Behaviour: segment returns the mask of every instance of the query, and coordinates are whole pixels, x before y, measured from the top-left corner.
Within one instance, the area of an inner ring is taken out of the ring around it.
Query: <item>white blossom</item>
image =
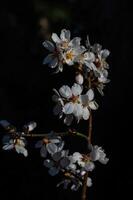
[[[10,139],[5,142],[3,148],[5,150],[11,150],[15,149],[16,152],[20,154],[23,154],[26,158],[28,156],[28,152],[26,148],[25,147],[25,139],[22,137],[15,139]]]
[[[108,164],[106,163],[110,160],[106,157],[106,155],[104,151],[100,146],[99,148],[96,144],[94,147],[93,145],[92,152],[90,154],[92,161],[98,161],[102,163],[103,164]]]

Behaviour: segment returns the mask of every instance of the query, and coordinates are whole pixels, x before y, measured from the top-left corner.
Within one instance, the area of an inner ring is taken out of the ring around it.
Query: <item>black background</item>
[[[53,104],[51,98],[53,86],[57,88],[69,80],[72,81],[69,74],[69,70],[64,70],[63,74],[53,75],[47,67],[42,65],[42,62],[47,53],[42,46],[42,42],[49,37],[51,32],[57,32],[59,35],[61,28],[66,28],[71,30],[73,36],[82,36],[84,40],[88,32],[92,43],[98,42],[111,51],[108,61],[110,65],[110,69],[109,74],[111,81],[105,89],[105,95],[102,99],[98,97],[99,109],[95,114],[93,123],[94,131],[93,140],[95,144],[102,145],[106,151],[110,161],[107,166],[102,166],[98,164],[96,170],[92,174],[94,185],[88,192],[88,199],[105,199],[120,198],[121,194],[127,198],[131,195],[131,191],[133,180],[132,169],[131,165],[132,157],[130,154],[132,150],[130,137],[131,133],[130,129],[132,121],[130,115],[131,111],[132,81],[132,46],[131,44],[132,34],[131,30],[132,26],[132,10],[127,1],[103,0],[86,0],[82,1],[74,0],[66,0],[47,1],[43,0],[11,1],[5,0],[0,2],[0,47],[1,51],[0,66],[0,118],[9,120],[20,129],[24,123],[33,120],[37,121],[38,125],[37,132],[56,130],[63,130],[62,122],[57,120],[52,114],[52,108]],[[72,192],[63,191],[54,187],[61,177],[53,178],[47,175],[47,171],[42,165],[43,160],[39,156],[39,152],[33,149],[33,145],[29,145],[29,157],[27,158],[17,154],[0,151],[0,191],[1,199],[31,199],[35,198],[40,199],[80,199],[80,191],[76,193]],[[48,29],[43,28],[40,22],[41,18],[48,22]],[[82,125],[78,125],[78,129],[86,129],[85,123],[81,122]],[[30,144],[35,141],[30,140]]]

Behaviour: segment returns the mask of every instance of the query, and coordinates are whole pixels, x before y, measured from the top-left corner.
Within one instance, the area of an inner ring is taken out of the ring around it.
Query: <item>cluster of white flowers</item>
[[[96,145],[91,147],[91,151],[89,155],[82,154],[78,152],[76,152],[71,155],[69,155],[69,150],[64,150],[64,142],[61,138],[61,137],[55,135],[54,132],[51,132],[48,137],[45,138],[37,142],[35,146],[40,149],[40,153],[41,157],[45,158],[44,163],[43,161],[44,166],[48,168],[48,172],[51,176],[55,176],[60,172],[64,174],[65,179],[58,184],[57,185],[57,186],[64,185],[64,188],[67,188],[69,184],[70,185],[72,190],[77,190],[81,185],[82,187],[82,182],[84,175],[88,172],[92,172],[95,167],[95,166],[94,162],[97,161],[101,162],[103,164],[107,164],[108,160],[108,158],[106,158],[106,153],[105,155],[104,150]],[[87,184],[89,188],[92,184],[92,182],[90,177],[88,177]]]
[[[78,68],[82,71],[76,78],[77,83],[82,84],[85,78],[89,78],[87,77],[89,76],[86,77],[86,73],[91,71],[93,72],[93,76],[97,79],[98,85],[97,83],[97,88],[102,95],[103,93],[102,91],[104,84],[109,82],[108,77],[108,70],[107,72],[108,66],[106,59],[110,53],[107,49],[102,49],[102,46],[98,44],[93,44],[95,45],[91,46],[87,36],[86,46],[81,45],[81,39],[80,37],[76,37],[71,40],[70,39],[71,34],[69,30],[63,29],[62,31],[61,29],[60,39],[56,33],[52,33],[52,41],[45,41],[44,40],[43,45],[46,49],[50,51],[50,54],[44,59],[43,64],[48,64],[50,68],[55,68],[57,73],[58,71],[62,72],[64,64],[66,64],[70,66],[77,64]]]
[[[97,103],[94,100],[94,93],[92,89],[90,89],[84,94],[82,94],[83,88],[84,87],[76,83],[74,83],[74,85],[70,88],[69,86],[65,85],[64,85],[59,89],[59,93],[58,91],[54,89],[55,93],[54,97],[53,95],[53,99],[56,103],[56,105],[54,108],[54,113],[55,115],[59,115],[60,119],[63,115],[63,114],[65,115],[64,122],[65,124],[70,125],[73,119],[73,115],[79,123],[80,119],[88,120],[90,115],[90,110],[96,110],[98,107]]]
[[[0,123],[1,126],[5,128],[8,132],[8,134],[4,136],[3,137],[3,150],[15,150],[18,154],[22,154],[26,157],[28,156],[28,152],[26,148],[26,144],[27,142],[24,136],[24,134],[32,131],[36,128],[37,125],[36,122],[31,122],[25,125],[24,124],[23,131],[19,132],[15,129],[17,128],[13,126],[6,120],[1,120]]]
[[[43,46],[51,53],[44,58],[43,64],[48,64],[49,67],[55,69],[56,73],[63,71],[64,66],[74,66],[75,72],[75,79],[72,86],[66,85],[61,86],[58,90],[54,89],[53,100],[56,104],[53,110],[54,114],[64,119],[64,123],[69,127],[75,119],[78,124],[80,120],[86,120],[91,119],[92,111],[98,109],[98,105],[94,99],[95,88],[103,95],[103,89],[105,84],[109,82],[108,77],[108,64],[106,60],[109,55],[109,51],[106,49],[102,49],[102,46],[98,44],[90,45],[88,37],[84,46],[81,43],[81,38],[77,37],[70,39],[71,34],[69,30],[63,29],[61,32],[60,37],[55,33],[52,34],[52,41],[44,41]],[[69,150],[64,149],[65,142],[62,140],[63,135],[52,132],[45,134],[39,134],[40,137],[44,137],[36,143],[35,147],[39,149],[41,157],[44,159],[43,165],[48,168],[48,173],[52,176],[54,176],[61,172],[64,178],[57,186],[63,185],[65,189],[70,185],[71,190],[77,191],[78,188],[83,185],[83,182],[85,175],[94,170],[95,166],[94,162],[98,161],[103,164],[107,164],[108,160],[104,151],[101,147],[91,144],[91,140],[83,134],[75,131],[76,135],[86,139],[88,147],[87,153],[74,152],[72,155]],[[25,125],[21,131],[17,131],[16,127],[12,126],[7,120],[1,120],[0,125],[5,128],[8,133],[7,135],[3,137],[3,150],[15,150],[17,153],[22,154],[26,157],[28,154],[26,147],[27,142],[25,138],[27,137],[38,136],[30,133],[37,127],[36,122],[31,122]],[[87,180],[87,186],[89,187],[93,184],[91,179],[88,175]],[[89,120],[89,124],[91,128],[92,120]],[[90,129],[89,134],[91,134],[92,129]],[[69,131],[65,132],[65,134],[71,132]]]

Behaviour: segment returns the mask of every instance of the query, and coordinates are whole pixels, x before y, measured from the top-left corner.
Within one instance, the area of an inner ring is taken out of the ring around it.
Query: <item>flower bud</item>
[[[83,76],[81,74],[77,74],[79,75],[76,75],[75,79],[78,84],[82,85],[84,80],[83,81]]]

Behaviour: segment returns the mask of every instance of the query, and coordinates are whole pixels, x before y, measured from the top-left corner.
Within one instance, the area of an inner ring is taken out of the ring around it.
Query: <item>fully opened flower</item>
[[[47,158],[45,157],[47,157],[47,153],[50,153],[48,154],[52,155],[62,150],[64,146],[64,141],[62,141],[61,137],[57,136],[53,136],[55,135],[52,133],[51,133],[50,137],[44,138],[44,139],[37,142],[35,146],[36,148],[40,148],[40,153],[41,157]]]
[[[45,41],[44,40],[43,45],[46,49],[50,51],[50,54],[47,56],[46,57],[43,61],[43,64],[49,64],[47,65],[51,68],[56,68],[57,72],[60,71],[64,70],[63,69],[63,58],[62,54],[60,50],[60,48],[56,47],[55,47],[53,43],[49,41]]]
[[[52,35],[52,39],[55,43],[57,47],[65,51],[66,50],[71,49],[77,47],[81,46],[80,45],[81,38],[80,37],[76,37],[71,40],[70,41],[71,34],[69,30],[63,29],[61,30],[60,39],[56,33],[53,33]]]
[[[65,116],[64,123],[68,125],[70,125],[74,117],[76,118],[78,122],[82,119],[86,120],[89,119],[90,112],[91,108],[92,110],[96,110],[98,107],[97,103],[93,100],[94,98],[94,94],[93,90],[89,89],[87,93],[82,95],[82,93],[81,95],[83,89],[81,85],[74,83],[74,84],[70,89],[70,87],[66,85],[62,86],[59,90],[59,94],[56,90],[56,96],[55,94],[54,99],[56,102],[57,103],[55,108],[54,109],[54,113],[59,116],[62,117],[64,113]]]
[[[104,151],[101,147],[99,147],[96,145],[92,147],[92,150],[90,154],[92,162],[93,161],[98,161],[102,163],[103,164],[108,164],[106,163],[110,160],[106,157],[106,155]]]
[[[3,147],[4,150],[12,150],[14,149],[17,153],[22,154],[26,157],[28,156],[28,153],[25,147],[26,143],[25,138],[21,137],[19,138],[13,139],[8,136],[7,135],[4,139],[3,137],[3,142],[4,146]]]

